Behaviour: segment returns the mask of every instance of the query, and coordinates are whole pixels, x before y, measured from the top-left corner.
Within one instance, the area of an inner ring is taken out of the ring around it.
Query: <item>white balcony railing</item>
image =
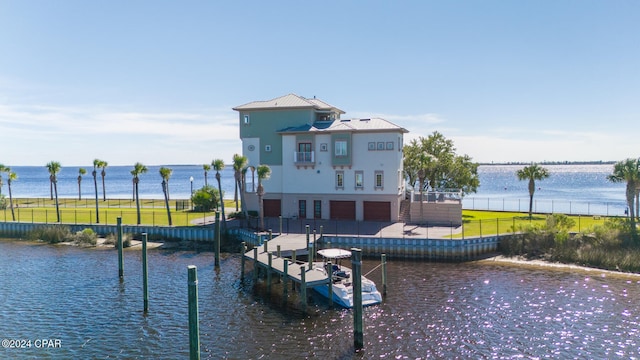
[[[315,163],[315,159],[314,155],[315,155],[313,151],[309,152],[294,152],[294,162],[297,164],[311,164]]]

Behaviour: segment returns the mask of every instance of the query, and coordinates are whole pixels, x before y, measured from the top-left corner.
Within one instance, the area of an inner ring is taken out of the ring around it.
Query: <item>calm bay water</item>
[[[608,181],[607,177],[613,169],[613,165],[545,165],[552,177],[538,182],[534,198],[534,211],[545,212],[559,212],[579,214],[623,215],[625,208],[625,184],[615,184]],[[462,202],[465,209],[528,211],[528,181],[519,181],[514,173],[524,165],[484,165],[479,167],[480,186],[477,193],[467,195]],[[14,197],[48,197],[50,193],[48,172],[44,166],[11,167],[20,178],[11,185]],[[171,197],[175,199],[188,198],[191,190],[190,176],[194,178],[193,188],[198,189],[204,185],[204,172],[201,165],[177,165],[169,167],[174,170],[169,183]],[[107,197],[126,199],[132,197],[132,179],[130,166],[114,166],[107,168],[105,182]],[[139,191],[142,198],[162,198],[161,178],[159,174],[159,166],[150,166],[148,173],[140,175]],[[60,197],[73,198],[78,196],[78,167],[63,167],[58,177],[58,192]],[[221,181],[225,198],[233,198],[234,190],[234,181],[233,170],[229,165],[221,173]],[[83,177],[81,188],[83,196],[91,198],[95,196],[93,178],[90,172],[93,168],[87,168],[88,174]],[[216,186],[215,171],[208,173],[208,184]],[[101,177],[98,173],[98,193],[102,197]],[[252,184],[249,172],[247,181],[250,188]],[[7,194],[6,184],[1,191]]]
[[[640,278],[622,278],[582,272],[541,270],[473,263],[463,264],[390,261],[388,265],[389,294],[382,305],[364,308],[365,350],[357,355],[353,353],[352,314],[349,310],[329,309],[317,298],[306,316],[294,308],[280,306],[280,289],[274,286],[272,299],[267,298],[262,287],[239,283],[239,255],[224,255],[219,272],[213,268],[213,254],[154,250],[149,253],[150,312],[143,314],[140,252],[125,251],[125,280],[118,281],[117,251],[74,248],[0,241],[0,339],[59,339],[62,347],[49,349],[0,349],[0,358],[13,359],[41,358],[62,359],[78,358],[175,359],[188,357],[187,265],[198,266],[200,326],[203,359],[285,359],[318,358],[330,359],[429,358],[638,358],[640,354]],[[374,268],[378,262],[367,260],[363,265],[364,274]],[[375,270],[369,276],[380,285],[380,272]]]

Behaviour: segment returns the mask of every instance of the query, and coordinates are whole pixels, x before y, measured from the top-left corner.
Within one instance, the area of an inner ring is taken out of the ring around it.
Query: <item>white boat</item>
[[[318,254],[323,257],[323,267],[317,266],[315,270],[327,273],[327,262],[331,261],[332,265],[331,277],[333,294],[333,302],[338,304],[343,307],[348,308],[353,308],[353,288],[352,273],[351,269],[340,264],[341,259],[350,258],[352,253],[347,250],[335,248],[318,250]],[[361,278],[362,300],[363,306],[374,305],[382,302],[382,297],[374,282],[363,276]],[[314,286],[315,291],[328,299],[329,285]]]

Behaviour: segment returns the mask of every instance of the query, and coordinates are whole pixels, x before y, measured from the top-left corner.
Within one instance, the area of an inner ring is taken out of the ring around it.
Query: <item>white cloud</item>
[[[62,161],[73,163],[82,163],[88,161],[82,156],[112,158],[117,162],[129,163],[140,160],[135,157],[142,155],[149,164],[174,164],[208,162],[214,155],[229,162],[234,152],[240,152],[236,114],[230,109],[209,109],[181,112],[163,112],[117,111],[96,107],[82,107],[23,106],[0,104],[0,126],[5,146],[29,151],[16,151],[11,153],[10,159],[2,159],[6,163],[27,165],[43,163],[56,156],[65,157]]]

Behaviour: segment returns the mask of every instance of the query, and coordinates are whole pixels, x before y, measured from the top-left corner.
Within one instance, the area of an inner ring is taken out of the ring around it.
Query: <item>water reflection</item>
[[[244,283],[239,282],[240,261],[237,255],[223,256],[219,270],[213,267],[213,253],[149,251],[149,312],[144,315],[143,306],[140,252],[125,251],[124,282],[118,279],[117,252],[37,245],[0,241],[0,304],[0,335],[5,338],[58,338],[62,340],[62,349],[2,349],[1,358],[139,358],[174,359],[188,357],[187,264],[198,266],[200,323],[202,358],[261,359],[292,359],[322,357],[329,359],[410,358],[585,358],[638,357],[639,305],[634,302],[640,295],[638,280],[564,271],[553,271],[489,265],[389,261],[387,266],[389,291],[382,305],[364,308],[365,350],[354,355],[352,333],[353,319],[349,310],[328,308],[320,298],[314,298],[306,315],[297,306],[297,295],[289,288],[289,302],[283,305],[282,284],[273,284],[270,297],[263,286],[252,286],[250,274]],[[377,261],[365,260],[363,274],[378,265]],[[378,270],[367,276],[378,283],[382,280]]]

